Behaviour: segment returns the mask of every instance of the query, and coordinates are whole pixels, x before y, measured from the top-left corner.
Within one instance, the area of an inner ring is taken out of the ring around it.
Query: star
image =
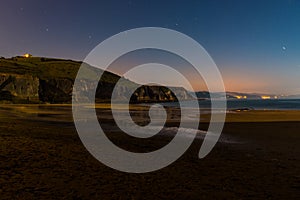
[[[286,46],[282,46],[282,50],[285,51],[287,49]]]
[[[47,33],[49,30],[47,27],[46,29],[45,29]]]

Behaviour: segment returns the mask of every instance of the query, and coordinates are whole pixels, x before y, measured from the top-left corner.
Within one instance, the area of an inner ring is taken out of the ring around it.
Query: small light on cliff
[[[22,56],[26,58],[32,57],[32,55],[27,53]]]

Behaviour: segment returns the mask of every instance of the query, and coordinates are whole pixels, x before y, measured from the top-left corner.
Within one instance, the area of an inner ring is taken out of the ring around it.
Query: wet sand
[[[201,138],[196,140],[185,154],[178,160],[166,168],[155,172],[143,174],[129,174],[116,171],[105,166],[91,156],[83,146],[78,136],[72,121],[71,106],[50,106],[6,105],[0,105],[0,199],[300,199],[300,133],[300,111],[246,111],[229,113],[221,138],[228,142],[219,142],[210,154],[202,160],[198,159],[198,152],[202,142]],[[122,134],[110,134],[111,139],[119,146],[132,151],[149,151],[162,146],[169,141],[169,137],[161,137],[143,142],[139,139],[130,140]],[[209,116],[204,116],[199,128],[205,130],[208,124],[206,120]],[[106,108],[101,106],[100,112],[107,112]],[[168,126],[177,125],[173,120]]]

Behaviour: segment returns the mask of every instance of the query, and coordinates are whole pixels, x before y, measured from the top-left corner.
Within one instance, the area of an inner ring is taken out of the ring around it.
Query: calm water
[[[227,106],[228,110],[241,109],[245,108],[257,110],[300,110],[300,99],[273,99],[269,100],[228,100],[227,102]],[[208,100],[203,100],[199,101],[200,108],[210,108],[210,101]],[[191,103],[190,105],[188,101],[183,103],[184,108],[185,107],[190,107]],[[174,106],[177,104],[175,103],[166,103],[166,105]]]

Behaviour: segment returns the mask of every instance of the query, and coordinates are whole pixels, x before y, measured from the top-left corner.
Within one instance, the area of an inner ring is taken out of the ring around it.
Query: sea
[[[240,109],[255,110],[300,110],[300,99],[264,99],[266,100],[260,99],[246,99],[240,100],[230,99],[228,100],[227,101],[227,110],[236,110]],[[199,105],[199,109],[209,109],[211,105],[211,104],[210,100],[200,100],[198,101]],[[192,103],[188,101],[184,102],[182,102],[181,106],[184,107],[192,107]],[[165,103],[166,106],[178,106],[178,104],[176,103]]]

